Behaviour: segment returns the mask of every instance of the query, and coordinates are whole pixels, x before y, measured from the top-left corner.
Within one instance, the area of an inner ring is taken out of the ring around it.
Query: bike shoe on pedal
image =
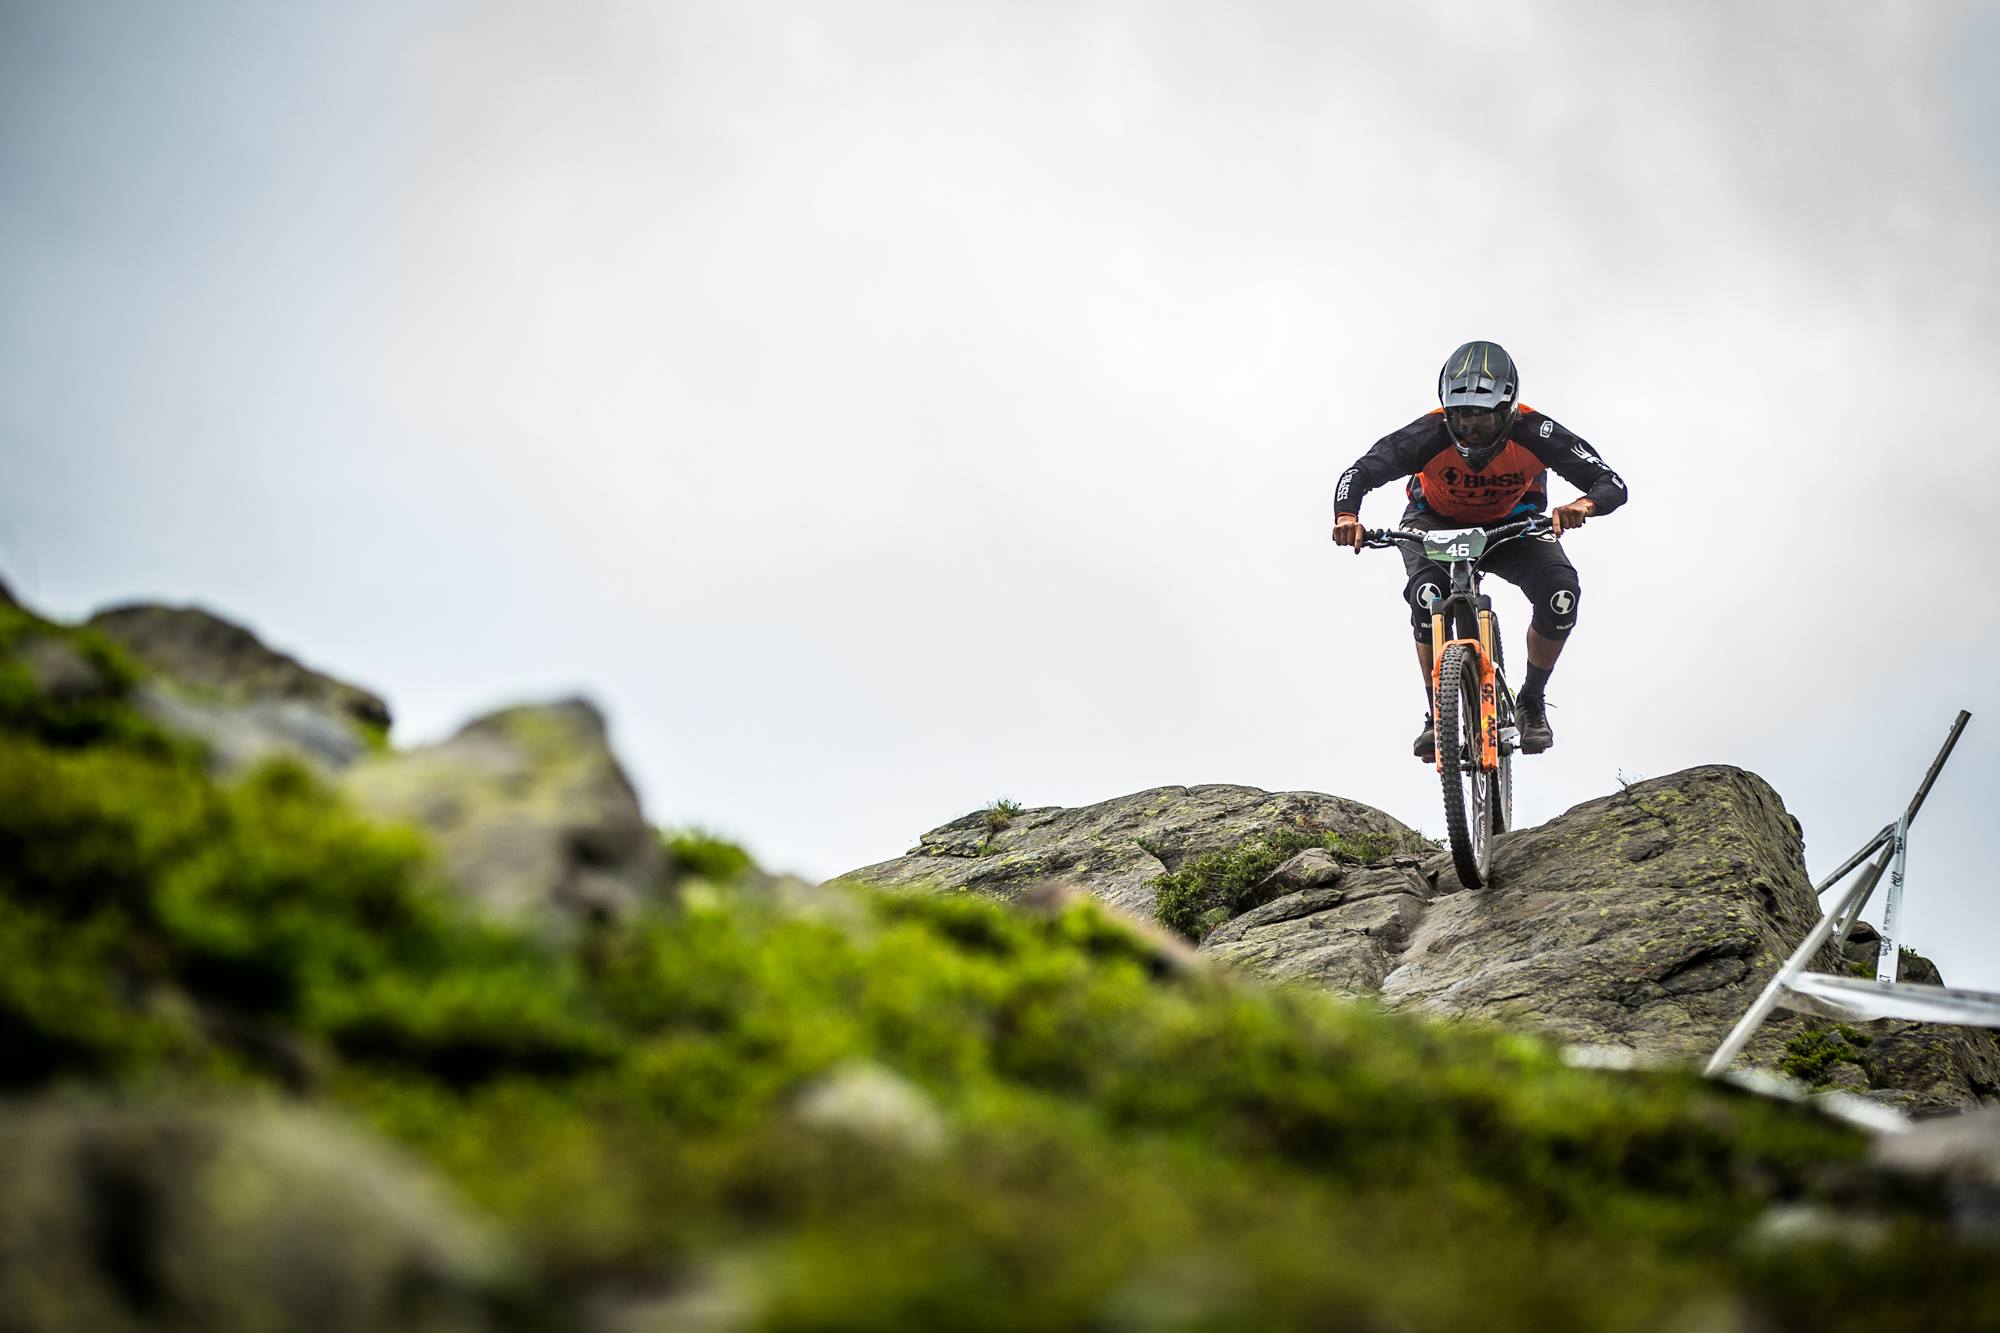
[[[1553,734],[1548,720],[1546,700],[1539,698],[1524,698],[1518,701],[1516,718],[1520,734],[1520,747],[1523,753],[1532,754],[1544,752],[1553,746]]]
[[[1427,763],[1435,763],[1436,757],[1434,720],[1428,712],[1424,718],[1424,724],[1412,747],[1414,756]]]

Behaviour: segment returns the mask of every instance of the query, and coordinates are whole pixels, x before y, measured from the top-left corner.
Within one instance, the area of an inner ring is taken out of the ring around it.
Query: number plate
[[[1478,560],[1486,548],[1487,534],[1483,529],[1477,527],[1459,530],[1441,530],[1425,534],[1424,549],[1427,558],[1446,563]]]

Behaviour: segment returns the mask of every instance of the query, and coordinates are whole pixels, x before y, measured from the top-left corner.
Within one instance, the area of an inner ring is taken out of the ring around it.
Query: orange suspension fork
[[[1480,712],[1479,761],[1482,771],[1496,771],[1499,763],[1499,736],[1497,698],[1497,674],[1494,659],[1487,646],[1491,632],[1491,615],[1481,613],[1481,638],[1444,640],[1442,616],[1433,616],[1433,659],[1431,689],[1433,701],[1433,726],[1444,703],[1440,694],[1441,669],[1445,651],[1453,646],[1464,646],[1472,652],[1479,665],[1479,708]],[[1435,767],[1442,774],[1445,758],[1443,748],[1438,746]]]

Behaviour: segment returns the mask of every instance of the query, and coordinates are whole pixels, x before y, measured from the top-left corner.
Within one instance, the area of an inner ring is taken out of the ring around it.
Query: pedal
[[[1507,726],[1501,728],[1499,734],[1499,746],[1504,751],[1519,750],[1520,738],[1519,727]]]

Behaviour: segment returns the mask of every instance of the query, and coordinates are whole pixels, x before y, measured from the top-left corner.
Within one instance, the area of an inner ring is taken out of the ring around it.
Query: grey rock
[[[792,1110],[797,1122],[811,1129],[846,1136],[875,1148],[922,1157],[935,1157],[948,1147],[949,1136],[944,1117],[927,1093],[892,1071],[870,1062],[856,1061],[841,1066],[807,1085],[799,1094]]]
[[[54,635],[38,634],[27,638],[16,647],[13,654],[27,669],[38,692],[57,703],[75,703],[109,696],[113,691],[111,682],[71,643]]]
[[[100,611],[87,624],[120,644],[155,677],[138,693],[138,706],[157,723],[207,744],[217,769],[232,773],[277,755],[301,759],[335,773],[368,752],[368,737],[385,735],[392,719],[386,704],[375,694],[310,668],[262,643],[250,630],[201,609],[138,604]]]
[[[507,1280],[509,1260],[492,1236],[415,1165],[322,1115],[280,1105],[119,1107],[50,1100],[12,1104],[0,1115],[0,1297],[0,1324],[47,1333],[136,1333],[143,1329],[195,1329],[231,1333],[287,1328],[329,1333],[395,1333],[399,1329],[470,1333],[493,1327],[494,1296]]]
[[[1871,1151],[1876,1161],[1897,1169],[1940,1173],[2000,1191],[2000,1106],[1983,1108],[1960,1115],[1916,1122],[1906,1133],[1881,1136],[1875,1140]]]
[[[1482,891],[1460,889],[1445,853],[1353,868],[1309,849],[1276,869],[1261,888],[1262,904],[1218,926],[1202,942],[1199,954],[1242,974],[1377,998],[1388,1006],[1532,1029],[1570,1044],[1628,1050],[1649,1061],[1704,1061],[1818,919],[1820,906],[1806,877],[1800,828],[1767,783],[1740,769],[1713,765],[1642,782],[1496,840],[1493,881]],[[853,873],[859,879],[982,891],[1013,899],[1035,882],[1058,875],[1137,915],[1152,912],[1149,879],[1190,859],[1305,820],[1346,833],[1409,831],[1370,807],[1311,793],[1271,794],[1233,786],[1160,789],[1077,810],[1029,809],[996,831],[982,811],[932,831],[910,855]],[[1839,1087],[1906,1114],[1940,1114],[2000,1099],[2000,1045],[1991,1033],[1907,1023],[1864,1024],[1866,1061],[1831,1071]],[[1775,1069],[1807,1021],[1781,1013],[1748,1046],[1742,1065]],[[1831,973],[1874,952],[1873,933],[1860,928],[1842,956],[1829,946],[1812,966]],[[1936,970],[1912,954],[1904,976],[1935,981]]]
[[[1984,1104],[2000,1104],[2000,1040],[1992,1030],[1944,1026],[1894,1020],[1851,1025],[1870,1039],[1863,1051],[1863,1065],[1871,1090],[1870,1095],[1899,1110],[1921,1116],[1967,1111]]]
[[[141,712],[161,726],[206,745],[212,767],[224,774],[238,773],[272,758],[302,759],[332,774],[345,769],[370,752],[362,734],[343,717],[307,700],[259,698],[233,703],[220,702],[148,682],[135,691],[134,702]]]
[[[1284,982],[1304,982],[1347,994],[1378,993],[1400,960],[1412,930],[1421,920],[1432,891],[1425,878],[1407,867],[1392,866],[1351,869],[1333,886],[1303,889],[1278,898],[1219,926],[1203,942],[1200,951],[1233,969]]]
[[[1347,869],[1326,849],[1315,847],[1299,852],[1267,876],[1261,887],[1278,897],[1291,892],[1328,887],[1339,883]]]
[[[1818,916],[1796,828],[1775,794],[1763,781],[1739,769],[1712,766],[1653,780],[1577,807],[1545,825],[1496,839],[1493,881],[1487,890],[1442,894],[1431,904],[1382,990],[1386,1003],[1530,1026],[1573,1043],[1633,1045],[1686,1060],[1708,1055]]]
[[[1867,921],[1857,921],[1852,928],[1842,950],[1842,962],[1849,973],[1873,978],[1877,970],[1880,938],[1878,930]],[[1899,981],[1920,984],[1943,985],[1941,974],[1932,962],[1905,947],[1901,949],[1897,977]]]
[[[1874,1162],[1890,1170],[1924,1178],[1938,1185],[1950,1205],[1954,1221],[1961,1231],[1991,1243],[2000,1240],[2000,1106],[1991,1106],[1958,1115],[1921,1121],[1902,1133],[1878,1135],[1870,1148]]]
[[[1242,786],[1159,787],[1081,808],[1044,807],[1025,810],[1005,821],[978,811],[926,833],[908,855],[849,872],[848,878],[884,886],[924,884],[942,890],[971,889],[1008,899],[1047,879],[1071,879],[1084,884],[1100,899],[1136,916],[1151,918],[1156,897],[1149,881],[1195,857],[1229,849],[1254,836],[1303,827],[1346,834],[1386,834],[1415,838],[1414,832],[1381,811],[1343,798],[1308,792],[1273,793]]]
[[[431,834],[442,850],[453,882],[464,897],[494,918],[567,927],[584,920],[622,917],[664,892],[663,854],[626,775],[609,747],[602,717],[586,700],[570,700],[548,705],[511,708],[477,719],[442,744],[368,758],[345,773],[341,785],[360,808],[380,818],[417,824]]]

